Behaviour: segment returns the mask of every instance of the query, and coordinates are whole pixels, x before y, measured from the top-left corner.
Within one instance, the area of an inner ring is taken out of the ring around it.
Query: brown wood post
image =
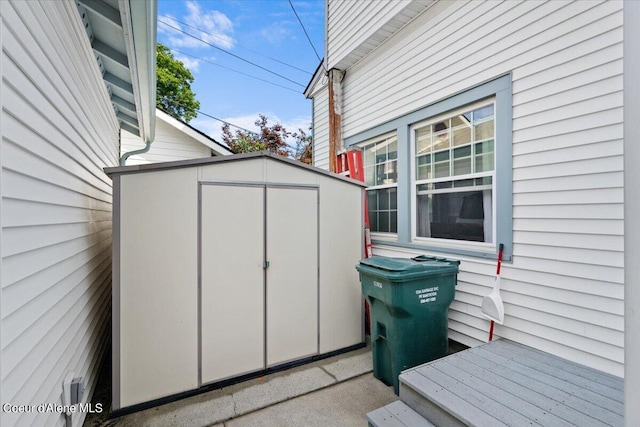
[[[341,127],[342,99],[342,81],[344,77],[344,72],[335,68],[328,71],[329,107],[329,168],[330,172],[336,172],[336,156],[342,148],[342,131]]]

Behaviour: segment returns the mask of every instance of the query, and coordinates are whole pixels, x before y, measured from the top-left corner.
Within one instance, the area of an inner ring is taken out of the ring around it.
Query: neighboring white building
[[[313,129],[312,152],[313,166],[329,170],[329,146],[328,148],[329,134],[328,93],[328,79],[326,75],[325,65],[323,60],[318,67],[313,76],[304,93],[307,98],[311,98],[312,102],[312,115]]]
[[[623,37],[623,16],[629,6],[620,1],[567,2],[563,1],[431,1],[363,2],[327,0],[325,68],[320,67],[305,94],[314,99],[314,165],[327,168],[329,150],[327,70],[337,69],[345,73],[336,96],[336,113],[340,115],[343,147],[363,149],[375,254],[404,257],[427,252],[461,259],[456,296],[449,314],[449,337],[472,347],[488,340],[489,321],[481,315],[481,302],[494,283],[497,247],[500,242],[506,247],[502,275],[502,292],[506,315],[504,326],[496,325],[495,334],[619,376],[624,375],[625,331],[623,156],[623,68],[628,65],[623,54],[623,38],[637,47],[638,39]]]
[[[83,377],[86,388],[81,400],[88,403],[93,392],[100,362],[109,339],[111,306],[112,182],[102,169],[118,165],[121,127],[137,133],[146,141],[153,141],[155,102],[155,74],[156,6],[154,1],[119,0],[113,1],[66,0],[62,1],[0,1],[2,52],[0,67],[1,89],[1,251],[0,331],[1,343],[1,404],[17,405],[63,404],[63,382],[74,377]],[[65,426],[65,415],[55,411],[37,412],[37,407],[23,413],[3,407],[0,422],[1,426]],[[72,426],[81,425],[85,414],[74,414]]]
[[[171,116],[161,110],[156,109],[156,125],[154,142],[152,143],[148,152],[131,156],[127,160],[127,165],[131,165],[179,160],[186,160],[198,158],[233,154],[228,148],[215,140],[186,123]],[[145,144],[140,137],[124,129],[121,135],[121,145],[120,152],[121,156],[128,152],[144,148]]]

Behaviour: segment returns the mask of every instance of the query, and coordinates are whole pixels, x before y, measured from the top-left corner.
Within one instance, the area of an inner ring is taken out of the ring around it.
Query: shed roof
[[[246,153],[232,155],[167,162],[113,167],[104,168],[105,173],[110,176],[166,170],[179,168],[183,168],[238,161],[245,161],[251,159],[256,159],[265,158],[280,162],[315,173],[327,176],[344,182],[362,187],[366,187],[366,183],[337,174],[307,164],[265,151]]]

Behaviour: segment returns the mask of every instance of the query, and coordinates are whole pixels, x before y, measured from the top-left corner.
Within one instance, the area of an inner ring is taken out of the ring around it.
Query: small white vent
[[[77,3],[78,10],[84,27],[88,37],[91,43],[93,43],[94,37],[92,28],[89,20],[89,16],[86,9],[79,3]]]

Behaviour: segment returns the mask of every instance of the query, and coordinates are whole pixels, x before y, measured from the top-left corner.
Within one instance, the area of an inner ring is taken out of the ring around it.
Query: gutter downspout
[[[328,73],[329,121],[329,168],[330,172],[336,172],[336,156],[342,149],[342,125],[341,121],[342,109],[342,83],[345,73],[340,69],[332,68]]]
[[[150,146],[152,141],[147,141],[145,147],[141,149],[131,151],[123,154],[121,157],[119,162],[120,166],[125,166],[126,161],[129,157],[133,155],[142,154],[147,152],[150,150]]]
[[[148,152],[155,136],[156,80],[156,52],[157,30],[157,1],[153,0],[138,1],[134,0],[117,0],[122,19],[122,24],[129,63],[138,122],[139,135],[145,143],[145,148],[125,153],[120,158],[120,165],[124,166],[127,158],[133,155]]]

